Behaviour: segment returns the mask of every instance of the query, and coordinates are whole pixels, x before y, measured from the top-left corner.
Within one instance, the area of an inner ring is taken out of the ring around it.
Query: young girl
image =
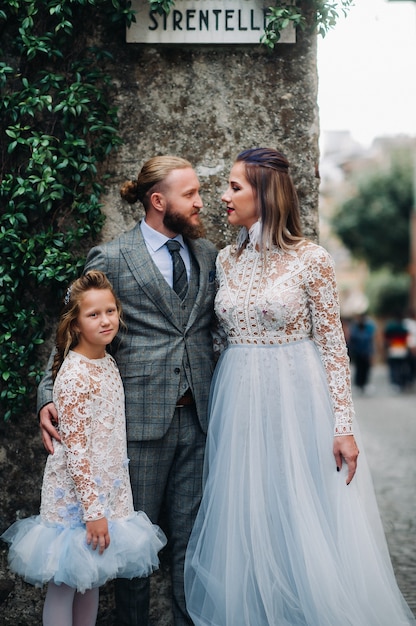
[[[109,579],[147,576],[158,567],[158,552],[167,542],[160,528],[151,523],[144,512],[134,512],[128,470],[125,424],[123,385],[115,362],[105,349],[118,333],[120,320],[120,304],[106,276],[101,272],[92,270],[73,282],[65,296],[64,307],[57,332],[55,357],[53,366],[54,384],[54,401],[57,408],[61,441],[54,444],[54,453],[48,457],[43,480],[40,515],[17,521],[0,537],[10,544],[9,567],[29,583],[39,586],[47,582],[48,586],[43,612],[43,626],[87,626],[95,624],[98,608],[99,587]]]

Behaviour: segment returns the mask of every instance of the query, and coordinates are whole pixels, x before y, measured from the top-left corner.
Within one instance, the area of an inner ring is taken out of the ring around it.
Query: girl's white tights
[[[97,618],[99,597],[99,588],[88,589],[84,594],[78,592],[73,588],[63,584],[58,585],[49,581],[43,609],[43,626],[94,626]]]

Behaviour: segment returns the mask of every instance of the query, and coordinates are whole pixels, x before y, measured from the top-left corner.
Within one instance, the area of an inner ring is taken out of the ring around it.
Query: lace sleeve
[[[214,322],[211,328],[211,332],[213,343],[213,347],[215,358],[217,361],[222,353],[226,348],[228,344],[227,337],[225,332],[216,317]]]
[[[92,474],[90,458],[93,450],[92,439],[92,422],[94,409],[90,389],[90,383],[88,373],[78,371],[76,376],[65,376],[62,380],[57,394],[60,430],[63,444],[66,451],[68,470],[74,483],[78,499],[82,505],[84,513],[84,521],[91,521],[105,517],[104,507],[100,502],[99,490],[97,481]]]
[[[335,420],[334,435],[352,435],[354,411],[352,403],[349,361],[344,334],[341,323],[338,296],[333,261],[327,252],[319,246],[307,264],[308,268],[307,287],[312,323],[312,337],[320,353],[327,375],[334,411]]]
[[[211,333],[213,340],[213,347],[214,351],[215,359],[218,360],[222,353],[228,346],[228,342],[227,335],[216,315],[214,313],[214,318],[211,329]],[[217,292],[219,287],[219,275],[221,266],[220,265],[219,257],[217,257],[216,262],[216,286]]]

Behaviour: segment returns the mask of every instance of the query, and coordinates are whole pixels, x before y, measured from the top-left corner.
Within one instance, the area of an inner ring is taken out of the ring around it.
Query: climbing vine
[[[45,337],[45,317],[56,315],[62,287],[78,274],[83,264],[83,249],[99,234],[103,221],[100,202],[104,181],[99,166],[121,141],[117,134],[117,113],[112,104],[112,87],[104,66],[109,55],[105,50],[88,46],[86,25],[97,23],[97,12],[109,23],[132,18],[128,4],[119,0],[3,0],[0,12],[0,198],[0,399],[4,420],[22,413],[41,374],[38,349]]]

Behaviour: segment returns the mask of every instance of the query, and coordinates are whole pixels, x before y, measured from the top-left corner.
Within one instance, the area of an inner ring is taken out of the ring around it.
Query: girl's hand
[[[92,549],[95,550],[98,545],[99,550],[99,554],[102,554],[106,548],[110,545],[110,536],[108,530],[108,523],[106,518],[101,518],[101,519],[93,521],[86,522],[87,536],[87,544],[92,546]]]
[[[336,462],[338,472],[341,468],[344,459],[347,464],[348,468],[348,474],[346,484],[349,485],[355,474],[357,466],[357,462],[359,451],[353,435],[348,435],[344,436],[338,436],[334,437],[333,452]]]

